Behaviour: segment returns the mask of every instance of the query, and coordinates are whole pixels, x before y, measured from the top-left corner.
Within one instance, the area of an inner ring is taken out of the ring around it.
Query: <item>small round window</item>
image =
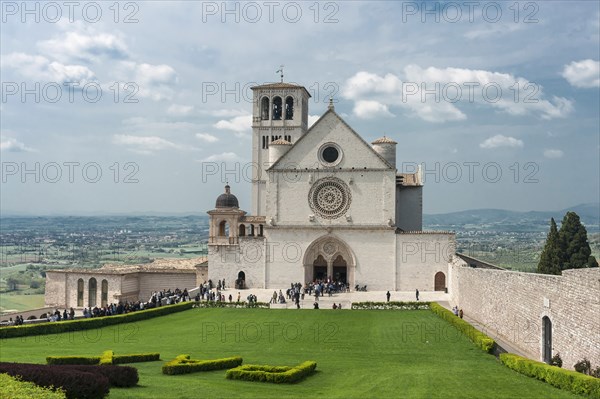
[[[338,149],[332,146],[329,146],[323,149],[323,158],[326,162],[331,163],[333,163],[338,159],[339,155]]]
[[[327,166],[334,166],[338,164],[341,160],[342,156],[342,152],[338,145],[333,143],[327,143],[320,147],[319,153],[319,157],[321,162]]]

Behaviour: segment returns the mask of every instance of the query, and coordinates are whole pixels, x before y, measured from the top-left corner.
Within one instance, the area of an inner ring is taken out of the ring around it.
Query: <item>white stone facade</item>
[[[304,87],[280,83],[254,87],[253,113],[253,157],[260,178],[253,179],[252,216],[240,209],[237,199],[229,198],[231,187],[218,198],[215,209],[208,212],[211,218],[211,229],[209,243],[209,277],[213,280],[244,281],[240,286],[252,288],[286,288],[290,283],[329,279],[342,281],[352,286],[366,286],[370,290],[446,290],[449,256],[455,248],[453,232],[422,233],[422,183],[420,174],[398,174],[396,168],[396,143],[385,136],[369,145],[336,113],[332,103],[321,117],[311,128],[307,129],[308,93]],[[273,120],[277,107],[272,103],[276,97],[294,101],[294,113],[287,118]],[[435,284],[437,273],[443,273],[443,278]],[[276,108],[263,109],[267,103]],[[248,238],[251,226],[254,233]],[[403,223],[397,223],[399,214]]]

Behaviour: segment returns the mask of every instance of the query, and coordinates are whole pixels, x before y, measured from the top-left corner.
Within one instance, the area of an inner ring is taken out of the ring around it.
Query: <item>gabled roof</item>
[[[264,89],[303,89],[310,99],[311,95],[310,94],[304,86],[281,82],[276,82],[278,83],[270,83],[251,87],[251,90]]]
[[[292,153],[297,144],[301,142],[305,139],[305,137],[309,136],[315,127],[330,113],[334,115],[337,119],[341,121],[344,126],[353,134],[357,137],[359,141],[384,163],[387,167],[391,169],[395,169],[389,162],[374,150],[361,136],[336,113],[333,107],[331,107],[308,129],[306,133],[302,135],[282,157],[277,160],[274,164],[270,166],[267,170],[271,170],[275,168],[288,154]]]

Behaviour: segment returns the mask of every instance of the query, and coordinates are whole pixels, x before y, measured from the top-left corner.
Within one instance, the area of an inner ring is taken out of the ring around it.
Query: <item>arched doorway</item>
[[[542,319],[542,334],[543,350],[542,348],[543,360],[544,362],[549,364],[551,360],[552,356],[552,324],[550,319],[545,315]]]
[[[244,271],[240,271],[235,282],[235,288],[238,289],[245,289],[245,273]]]
[[[305,252],[303,262],[305,273],[305,281],[308,282],[316,280],[330,279],[342,282],[351,286],[354,284],[354,277],[356,262],[354,255],[349,246],[336,236],[329,234],[317,239],[311,243]]]
[[[437,272],[434,277],[434,290],[437,291],[445,291],[446,287],[446,277],[444,273],[442,272]]]
[[[325,280],[327,277],[327,263],[321,254],[317,258],[313,263],[313,280]]]
[[[347,264],[346,260],[341,256],[343,255],[338,255],[333,261],[333,275],[332,277],[334,281],[338,281],[343,283],[347,283]]]

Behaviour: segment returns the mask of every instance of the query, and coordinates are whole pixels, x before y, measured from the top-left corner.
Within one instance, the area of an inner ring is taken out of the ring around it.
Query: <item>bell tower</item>
[[[283,75],[281,82],[268,84],[252,87],[253,93],[253,113],[252,128],[253,132],[252,147],[252,216],[264,216],[266,211],[266,182],[268,178],[266,171],[269,167],[269,144],[277,140],[285,140],[293,145],[308,129],[308,103],[310,96],[305,87],[283,82]]]

